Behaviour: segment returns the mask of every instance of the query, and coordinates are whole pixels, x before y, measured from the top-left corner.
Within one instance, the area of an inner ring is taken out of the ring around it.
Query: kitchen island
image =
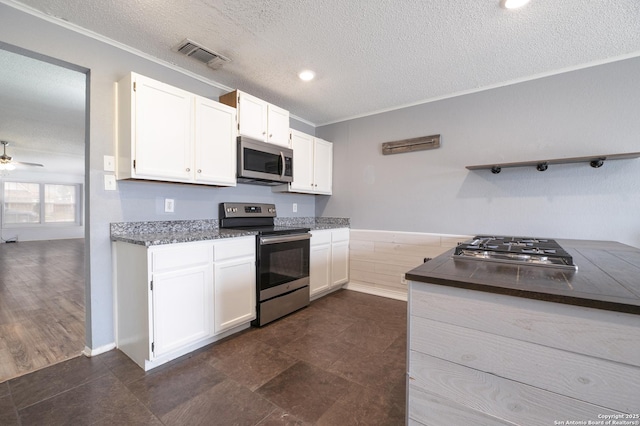
[[[557,240],[572,255],[579,270],[572,271],[536,266],[513,265],[480,261],[452,259],[453,249],[407,273],[409,284],[408,385],[408,424],[442,425],[453,424],[514,425],[605,424],[609,420],[630,422],[617,424],[640,424],[640,259],[640,249],[613,242]]]

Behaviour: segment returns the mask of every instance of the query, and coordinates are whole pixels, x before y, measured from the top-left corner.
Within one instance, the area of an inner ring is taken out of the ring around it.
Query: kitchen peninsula
[[[613,418],[637,422],[640,409],[640,249],[614,242],[557,240],[573,258],[578,271],[562,269],[458,259],[453,258],[453,249],[407,273],[409,284],[409,347],[407,415],[410,424],[553,425],[568,421],[597,421]]]

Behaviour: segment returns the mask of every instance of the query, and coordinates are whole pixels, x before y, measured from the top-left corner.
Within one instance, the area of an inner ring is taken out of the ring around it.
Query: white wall
[[[215,100],[224,91],[209,81],[182,73],[150,60],[67,29],[4,4],[0,3],[0,41],[34,52],[61,60],[90,70],[87,176],[89,189],[87,232],[87,270],[89,285],[86,295],[87,325],[87,346],[94,350],[109,346],[114,340],[113,293],[111,263],[111,244],[109,236],[109,223],[127,221],[217,218],[217,203],[224,201],[250,201],[275,202],[281,216],[294,216],[290,208],[294,202],[298,204],[298,216],[314,216],[316,199],[312,195],[272,194],[270,187],[239,185],[236,189],[144,182],[118,182],[118,191],[104,191],[103,186],[103,155],[115,155],[115,83],[127,73],[133,71]],[[176,213],[170,216],[158,211],[158,200],[166,196],[176,199]],[[308,126],[292,120],[292,126],[308,132]],[[210,75],[215,79],[215,70]]]
[[[467,165],[549,159],[640,151],[640,57],[591,68],[317,128],[317,136],[334,142],[334,196],[317,200],[316,214],[330,216],[351,216],[351,228],[474,235],[483,233],[583,239],[612,240],[640,247],[640,159],[605,162],[603,167],[595,169],[584,163],[552,166],[544,173],[531,168],[504,169],[497,176],[488,171],[467,171]],[[382,142],[441,133],[442,147],[434,150],[384,156],[380,153]]]

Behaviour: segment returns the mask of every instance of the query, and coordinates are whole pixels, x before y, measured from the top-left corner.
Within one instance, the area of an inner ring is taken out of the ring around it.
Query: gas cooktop
[[[578,267],[573,262],[572,256],[561,247],[555,240],[539,238],[503,236],[494,236],[480,235],[457,246],[454,251],[453,258],[463,260],[473,260],[512,264],[558,268],[576,271]]]

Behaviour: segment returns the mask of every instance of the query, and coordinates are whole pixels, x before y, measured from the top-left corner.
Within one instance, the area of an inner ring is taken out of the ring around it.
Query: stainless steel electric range
[[[523,237],[479,235],[470,240],[460,244],[455,248],[453,256],[454,260],[463,260],[484,261],[511,264],[556,268],[577,271],[578,267],[574,264],[572,256],[553,239]]]
[[[251,323],[255,326],[262,326],[310,304],[309,276],[310,228],[281,226],[275,225],[276,209],[275,204],[253,203],[220,203],[220,228],[257,231],[256,242],[256,320]]]

